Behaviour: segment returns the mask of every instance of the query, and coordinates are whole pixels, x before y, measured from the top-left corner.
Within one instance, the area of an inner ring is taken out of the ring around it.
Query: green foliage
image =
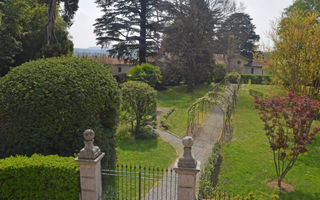
[[[156,110],[157,106],[156,99],[156,91],[152,87],[147,84],[143,82],[137,81],[129,81],[121,85],[122,87],[123,101],[122,108],[124,112],[124,119],[129,121],[131,124],[131,130],[135,138],[141,138],[145,137],[146,130],[141,128],[155,121],[156,117]]]
[[[34,0],[3,0],[0,5],[0,12],[3,16],[1,18],[2,24],[0,27],[0,76],[4,75],[9,71],[9,67],[15,67],[27,61],[36,59],[38,58],[65,55],[71,55],[73,50],[73,43],[68,39],[69,35],[67,30],[68,24],[57,14],[55,25],[56,27],[55,33],[57,41],[57,44],[50,46],[45,46],[45,27],[47,23],[47,7],[45,3]],[[59,13],[59,7],[56,13]]]
[[[56,155],[44,156],[37,154],[30,157],[22,156],[10,157],[0,160],[0,199],[5,200],[17,199],[32,200],[37,200],[44,199],[49,200],[62,199],[75,200],[79,199],[79,194],[80,190],[79,179],[80,172],[78,164],[75,162],[73,157],[60,157]]]
[[[167,120],[169,127],[170,132],[175,134],[180,137],[184,137],[188,127],[188,109],[196,100],[204,95],[209,91],[212,90],[212,85],[206,84],[202,84],[204,85],[199,85],[195,87],[192,93],[187,92],[187,86],[179,86],[169,87],[165,90],[157,92],[158,106],[161,107],[176,107],[175,111],[169,116]]]
[[[256,96],[260,98],[265,98],[267,95],[264,93],[260,91],[253,89],[249,89],[249,94],[252,96]]]
[[[120,104],[120,92],[117,83],[105,66],[94,61],[69,57],[43,59],[26,63],[13,69],[5,76],[0,79],[0,110],[2,110],[0,121],[7,121],[7,124],[0,124],[0,135],[3,139],[0,142],[0,152],[1,157],[9,155],[20,154],[30,155],[34,153],[51,154],[58,154],[64,156],[69,156],[79,151],[83,146],[83,139],[82,134],[84,130],[90,128],[94,130],[96,134],[95,142],[104,152],[108,152],[104,160],[113,162],[115,158],[115,141],[114,136],[118,120],[118,115]],[[8,117],[3,119],[4,115]]]
[[[162,78],[160,68],[151,64],[146,63],[142,63],[141,65],[133,67],[127,72],[128,79],[134,81],[139,81],[144,82],[148,84],[154,88],[159,88],[161,81]]]
[[[241,84],[248,84],[250,79],[251,81],[251,83],[254,84],[262,84],[267,85],[271,83],[271,76],[265,75],[261,75],[245,74],[241,74]]]
[[[167,113],[162,116],[160,121],[161,125],[164,129],[168,130],[170,125],[169,125],[168,121],[167,121],[170,115],[175,111],[175,107],[174,107],[170,109]]]
[[[225,81],[233,84],[238,84],[240,83],[241,75],[237,72],[230,72],[232,73],[228,73],[225,77]]]
[[[227,69],[225,65],[221,64],[216,64],[213,71],[213,79],[215,83],[219,83],[219,82],[223,81],[227,73]]]
[[[253,108],[253,97],[249,96],[247,86],[243,85],[240,91],[238,107],[233,119],[234,129],[232,141],[230,143],[223,145],[222,151],[223,157],[223,161],[220,170],[218,181],[217,190],[225,191],[228,194],[242,195],[251,192],[258,194],[271,194],[274,190],[267,185],[267,182],[275,179],[274,172],[275,174],[273,159],[267,139],[264,134],[262,121],[259,118],[258,111]],[[319,165],[320,159],[319,154],[320,136],[316,136],[316,140],[310,147],[310,151],[307,155],[302,155],[295,164],[295,168],[286,176],[285,181],[294,187],[294,191],[280,194],[281,200],[298,200],[303,199],[318,200],[320,195],[317,188],[320,188],[320,169]],[[273,86],[265,85],[252,85],[252,89],[259,90],[268,93],[270,93],[277,89]],[[264,195],[263,200],[270,200],[270,196]],[[286,93],[282,89],[282,93]]]
[[[220,143],[216,143],[213,148],[212,153],[207,162],[205,165],[204,171],[201,174],[199,186],[199,198],[208,198],[213,196],[218,174],[219,166],[221,162],[221,157],[220,153],[221,149],[221,145]]]

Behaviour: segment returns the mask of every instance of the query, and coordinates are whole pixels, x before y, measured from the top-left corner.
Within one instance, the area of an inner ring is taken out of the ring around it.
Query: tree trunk
[[[56,43],[55,30],[54,32],[55,20],[56,6],[57,0],[50,0],[48,4],[48,21],[46,27],[46,44],[49,45],[54,44]]]
[[[282,178],[279,177],[278,180],[278,186],[281,193],[282,190],[281,184]]]
[[[139,64],[147,62],[146,61],[146,0],[140,0],[141,4],[140,27],[140,31],[139,48]]]

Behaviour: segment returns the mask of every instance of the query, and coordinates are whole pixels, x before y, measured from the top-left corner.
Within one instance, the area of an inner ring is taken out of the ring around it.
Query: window
[[[121,73],[122,72],[122,68],[120,67],[118,67],[118,73]]]
[[[237,64],[240,65],[241,63],[240,59],[239,61],[238,59]]]
[[[254,74],[254,68],[251,68],[251,74]]]

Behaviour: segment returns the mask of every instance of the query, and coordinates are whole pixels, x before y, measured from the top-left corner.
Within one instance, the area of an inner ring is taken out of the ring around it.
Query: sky
[[[268,33],[271,29],[271,22],[274,21],[281,16],[281,14],[285,8],[292,4],[293,0],[241,0],[244,4],[246,8],[244,12],[250,15],[252,19],[252,23],[256,26],[256,33],[261,36],[260,43],[269,47],[273,45],[269,39]],[[92,47],[96,46],[95,34],[93,33],[94,29],[93,24],[95,23],[95,19],[101,17],[103,13],[96,7],[95,0],[79,0],[79,8],[75,16],[73,25],[71,26],[70,31],[75,48],[85,48]]]

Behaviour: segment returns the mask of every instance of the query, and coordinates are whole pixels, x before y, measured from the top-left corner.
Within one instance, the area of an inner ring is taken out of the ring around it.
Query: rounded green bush
[[[136,81],[140,81],[144,82],[148,84],[154,88],[158,88],[160,85],[162,77],[161,74],[160,68],[151,64],[147,63],[142,63],[141,65],[135,66],[130,69],[127,74],[129,80]]]
[[[122,108],[124,112],[124,119],[130,122],[131,126],[131,131],[136,138],[146,138],[147,134],[153,132],[144,127],[151,124],[155,121],[156,117],[156,110],[157,106],[156,101],[156,91],[152,87],[147,84],[143,82],[137,81],[129,81],[121,85],[122,89],[123,101]]]
[[[13,69],[5,76],[0,79],[0,122],[5,121],[0,126],[0,157],[17,154],[30,155],[34,153],[49,154],[57,154],[63,156],[69,156],[78,152],[83,146],[83,135],[84,130],[90,128],[96,132],[95,144],[100,147],[102,151],[107,152],[105,160],[112,161],[115,159],[115,140],[114,136],[118,120],[120,101],[120,91],[116,81],[109,72],[107,68],[103,65],[91,60],[80,59],[71,57],[56,58],[43,59],[26,63]]]
[[[80,176],[79,165],[75,162],[73,157],[60,157],[56,155],[45,156],[34,154],[33,156],[29,157],[24,156],[10,157],[0,160],[0,199],[3,200],[19,199],[30,200],[52,200],[56,199],[75,200],[79,199],[79,194],[80,190],[79,179]]]

